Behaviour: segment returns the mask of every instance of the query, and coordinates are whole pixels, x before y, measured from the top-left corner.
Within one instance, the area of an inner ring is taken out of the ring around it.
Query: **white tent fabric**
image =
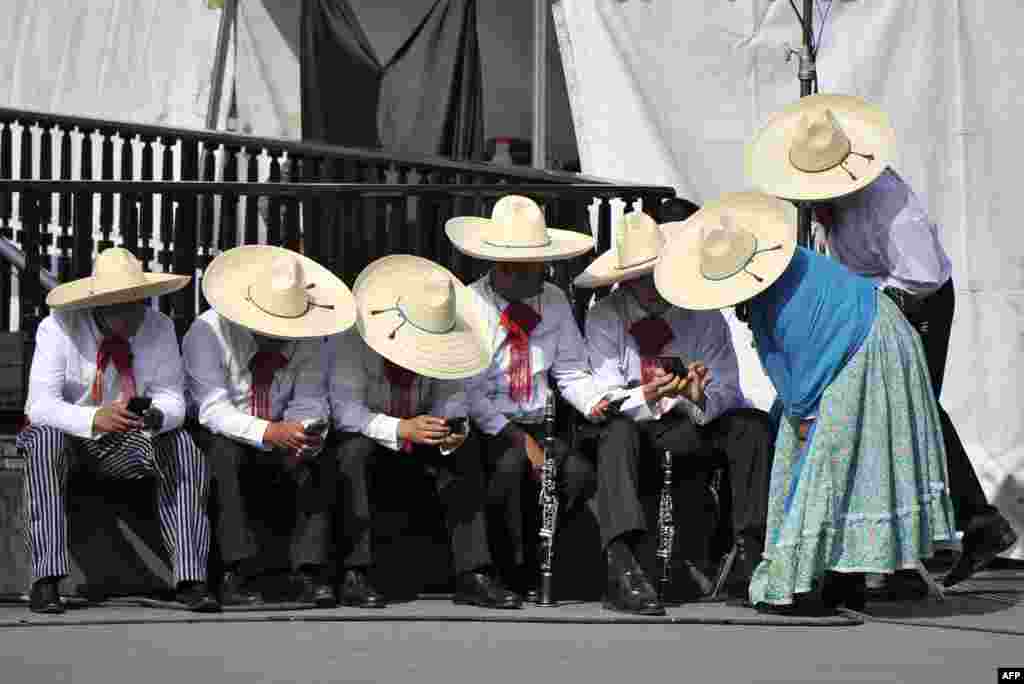
[[[176,126],[202,127],[208,103],[210,77],[220,11],[208,9],[206,1],[196,0],[4,0],[4,20],[0,25],[0,103],[16,108]]]
[[[815,13],[820,91],[857,94],[886,108],[900,136],[894,164],[926,201],[954,263],[957,309],[942,401],[957,425],[988,496],[1024,533],[1024,423],[1020,409],[1024,366],[1024,241],[1013,233],[1012,203],[1024,142],[1014,128],[1024,115],[1024,51],[1016,34],[1024,23],[1024,7],[1018,3],[935,2],[930,0],[817,0]],[[779,0],[696,0],[686,3],[633,0],[559,0],[553,10],[585,173],[669,185],[700,204],[726,191],[749,188],[743,169],[743,146],[771,113],[800,95],[795,62],[785,62],[786,44],[800,46],[800,29],[789,3]],[[774,395],[749,346],[749,332],[732,320],[745,391],[756,404],[766,408]],[[1024,558],[1024,543],[1014,553]]]

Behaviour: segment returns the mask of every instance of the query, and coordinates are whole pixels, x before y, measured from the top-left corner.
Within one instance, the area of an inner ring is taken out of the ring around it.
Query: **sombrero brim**
[[[648,261],[630,267],[620,268],[617,263],[617,256],[614,248],[605,252],[592,262],[573,282],[576,287],[591,289],[602,287],[642,277],[653,273],[660,255]],[[666,242],[685,225],[683,221],[676,221],[658,225]]]
[[[222,316],[261,335],[282,339],[305,339],[332,335],[345,331],[355,323],[355,305],[353,295],[346,285],[330,271],[310,258],[280,247],[265,245],[247,245],[231,249],[217,256],[206,269],[202,283],[203,294],[212,307]],[[272,260],[283,253],[300,260],[307,284],[313,285],[308,291],[311,299],[319,306],[311,306],[303,316],[289,318],[271,315],[258,307],[248,299],[249,287],[255,279],[269,273]]]
[[[93,278],[90,276],[59,285],[50,291],[46,299],[47,305],[54,310],[67,311],[135,302],[172,293],[185,287],[192,279],[188,276],[165,273],[152,273],[148,272],[143,274],[146,282],[143,284],[97,292],[93,291]]]
[[[490,244],[485,239],[492,223],[492,219],[477,217],[455,217],[446,222],[445,231],[452,244],[461,252],[469,256],[486,260],[504,262],[537,262],[562,260],[572,258],[593,250],[594,242],[591,236],[571,230],[548,228],[547,232],[550,241],[547,245],[536,247],[507,247]]]
[[[746,171],[749,180],[761,191],[782,198],[807,201],[824,200],[843,196],[859,190],[877,179],[891,161],[896,137],[888,116],[881,109],[856,97],[844,95],[820,94],[802,98],[776,113],[746,147]],[[804,172],[792,165],[789,156],[789,149],[802,115],[820,112],[829,108],[851,141],[853,152],[873,155],[874,159],[869,161],[855,154],[850,155],[845,164],[855,178],[840,166],[818,173]]]
[[[448,270],[426,259],[410,255],[390,255],[377,260],[365,268],[357,278],[353,290],[357,308],[357,329],[369,347],[392,362],[423,376],[443,380],[459,380],[477,375],[491,365],[492,353],[473,293]],[[452,331],[441,334],[430,333],[407,323],[403,325],[400,315],[395,311],[372,315],[371,311],[393,308],[401,295],[429,275],[439,272],[452,279],[455,285],[455,326]],[[394,338],[389,337],[397,329]]]
[[[684,222],[670,241],[654,272],[656,290],[667,300],[678,307],[693,310],[721,309],[749,299],[769,287],[785,271],[795,251],[797,231],[794,208],[784,201],[758,193],[730,193],[706,205]],[[700,252],[704,227],[711,230],[721,227],[721,215],[731,215],[736,224],[755,234],[759,250],[781,245],[781,249],[759,253],[747,267],[757,278],[744,271],[722,280],[709,280],[702,275]]]

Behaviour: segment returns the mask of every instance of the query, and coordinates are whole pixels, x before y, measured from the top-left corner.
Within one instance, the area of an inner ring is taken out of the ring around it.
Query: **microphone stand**
[[[817,88],[815,49],[813,42],[813,24],[814,0],[803,0],[803,12],[801,16],[797,11],[795,3],[790,0],[792,6],[801,24],[802,34],[802,45],[799,51],[790,49],[787,61],[795,54],[798,58],[799,66],[798,75],[800,83],[800,91],[801,97],[806,97],[816,92]],[[812,210],[808,203],[798,203],[798,244],[810,248],[812,244],[811,235]]]

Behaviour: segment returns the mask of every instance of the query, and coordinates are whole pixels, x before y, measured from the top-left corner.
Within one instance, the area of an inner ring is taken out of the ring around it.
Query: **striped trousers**
[[[209,476],[203,455],[185,429],[176,429],[151,438],[139,432],[109,434],[97,440],[76,438],[52,427],[34,425],[22,431],[17,437],[17,448],[25,457],[24,504],[26,538],[32,565],[32,582],[45,577],[63,577],[70,573],[66,507],[67,480],[71,469],[81,463],[106,478],[134,480],[156,476],[158,484],[157,507],[163,539],[171,557],[175,583],[186,581],[205,581],[210,539],[210,529],[206,509],[209,484]]]

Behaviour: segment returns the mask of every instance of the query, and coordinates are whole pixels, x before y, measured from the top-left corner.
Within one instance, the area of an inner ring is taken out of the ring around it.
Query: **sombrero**
[[[326,268],[309,258],[285,248],[266,245],[245,245],[228,250],[217,256],[206,269],[202,282],[203,295],[219,314],[235,323],[265,336],[284,339],[315,338],[339,333],[351,327],[355,321],[355,308],[353,295],[344,283]]]
[[[656,289],[666,300],[679,307],[694,310],[721,309],[747,300],[769,287],[786,269],[796,249],[796,232],[795,209],[786,202],[764,194],[750,192],[727,194],[705,206],[684,222],[671,238],[654,271]]]
[[[746,169],[749,180],[762,192],[787,199],[809,201],[830,199],[852,193],[868,185],[880,175],[890,162],[895,142],[895,133],[886,114],[879,108],[859,98],[845,95],[819,94],[801,98],[774,115],[746,147]]]
[[[574,281],[575,286],[583,288],[597,288],[632,279],[638,278],[652,273],[664,247],[665,239],[662,228],[646,213],[634,211],[624,215],[616,225],[613,247],[594,260]],[[680,223],[669,224],[677,227]]]
[[[593,249],[594,243],[589,231],[585,234],[575,231],[548,227],[543,213],[538,205],[527,197],[508,195],[497,200],[490,218],[471,216],[455,217],[447,221],[445,227],[446,234],[457,249],[470,256],[486,260],[504,262],[530,262],[562,260],[577,256]]]
[[[478,312],[473,293],[452,273],[440,265],[421,257],[403,254],[386,256],[371,263],[358,276],[353,289],[357,310],[357,328],[368,346],[392,362],[423,376],[439,379],[464,379],[478,374],[490,365],[493,349],[486,335],[486,328]]]
[[[113,247],[100,252],[95,261],[92,275],[59,285],[47,294],[46,303],[51,309],[66,311],[134,302],[171,293],[181,289],[191,281],[190,276],[162,273],[144,272],[140,261],[129,250],[119,247]]]

